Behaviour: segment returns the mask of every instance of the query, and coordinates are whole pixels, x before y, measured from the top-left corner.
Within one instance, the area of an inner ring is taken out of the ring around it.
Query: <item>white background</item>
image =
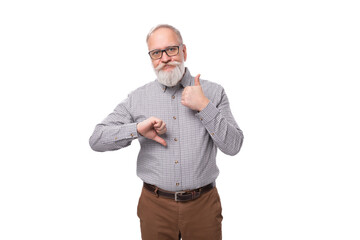
[[[221,172],[217,182],[223,206],[223,239],[247,240],[340,239],[360,239],[360,191],[359,116],[360,10],[355,1],[224,1],[96,1],[0,1],[0,75],[1,83],[0,106],[1,111],[0,152],[0,239],[87,239],[140,239],[140,230],[136,210],[142,182],[136,175],[136,159],[140,144],[136,141],[129,147],[116,152],[98,153],[91,150],[87,142],[96,124],[103,120],[131,91],[155,79],[148,55],[145,38],[150,28],[160,23],[172,24],[180,30],[188,50],[188,60],[186,64],[194,75],[201,73],[202,78],[219,83],[224,87],[229,97],[233,114],[246,137],[242,149],[234,158],[219,152],[217,161]]]

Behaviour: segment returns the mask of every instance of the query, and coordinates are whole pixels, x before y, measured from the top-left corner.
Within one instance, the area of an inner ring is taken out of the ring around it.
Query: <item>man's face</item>
[[[165,49],[170,46],[175,46],[179,46],[179,50],[179,54],[169,57],[164,51],[161,58],[155,60],[151,59],[154,69],[162,65],[164,65],[160,70],[165,72],[169,72],[173,70],[176,66],[172,65],[167,65],[167,63],[176,62],[183,63],[186,59],[187,56],[186,51],[186,45],[180,45],[179,41],[178,41],[176,33],[172,30],[168,28],[160,28],[152,33],[148,40],[148,47],[149,51],[157,49],[161,50]]]

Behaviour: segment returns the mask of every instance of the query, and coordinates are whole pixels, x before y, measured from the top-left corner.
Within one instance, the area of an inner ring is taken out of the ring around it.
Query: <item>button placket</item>
[[[178,94],[179,92],[177,88],[176,88],[172,94],[171,92],[171,107],[172,111],[170,112],[169,113],[172,119],[173,128],[172,135],[173,144],[172,144],[174,153],[174,157],[172,160],[173,167],[174,171],[174,180],[173,185],[174,183],[176,187],[180,189],[181,187],[182,177],[181,170],[180,141],[179,142],[180,134],[180,128],[178,119],[179,113],[179,106],[181,98]]]

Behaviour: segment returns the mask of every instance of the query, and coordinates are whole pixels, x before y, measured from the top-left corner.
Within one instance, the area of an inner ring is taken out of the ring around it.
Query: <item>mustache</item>
[[[159,71],[166,66],[178,66],[182,63],[177,61],[173,61],[171,62],[165,63],[161,63],[154,69],[157,71]]]

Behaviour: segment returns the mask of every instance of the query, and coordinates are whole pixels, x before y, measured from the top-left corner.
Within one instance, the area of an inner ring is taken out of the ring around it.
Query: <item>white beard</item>
[[[164,64],[165,63],[160,63],[158,67],[154,69],[156,75],[159,82],[164,85],[170,87],[172,87],[176,85],[182,78],[184,74],[185,70],[184,61],[180,62],[174,61]],[[170,71],[164,71],[160,69],[167,65],[171,65],[176,67],[172,70]]]

